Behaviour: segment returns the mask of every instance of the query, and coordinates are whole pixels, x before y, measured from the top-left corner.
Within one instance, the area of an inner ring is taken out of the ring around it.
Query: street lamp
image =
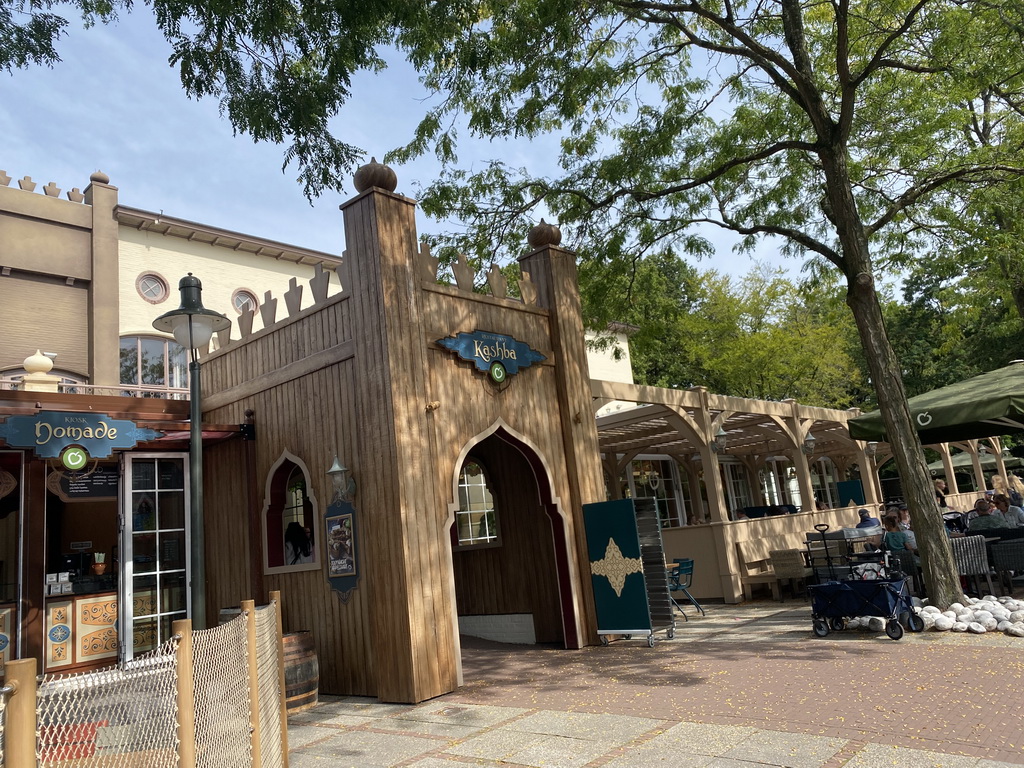
[[[201,629],[206,628],[204,531],[202,480],[202,433],[200,367],[198,360],[198,350],[209,343],[214,333],[229,329],[231,322],[226,316],[205,308],[202,303],[202,286],[199,279],[189,273],[179,281],[181,305],[155,319],[152,324],[155,329],[173,335],[178,344],[190,350],[190,551],[191,569],[190,578],[191,616],[194,626]]]

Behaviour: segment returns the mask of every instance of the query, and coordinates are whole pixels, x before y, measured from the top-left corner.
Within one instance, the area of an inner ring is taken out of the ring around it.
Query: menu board
[[[62,472],[56,473],[59,477],[59,483],[49,483],[50,487],[64,502],[113,500],[117,500],[120,477],[120,471],[115,467],[98,467],[91,473],[70,473]]]

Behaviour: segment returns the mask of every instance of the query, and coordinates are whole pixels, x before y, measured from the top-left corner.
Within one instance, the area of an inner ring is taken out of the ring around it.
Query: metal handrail
[[[147,397],[162,399],[187,400],[189,396],[189,388],[177,388],[122,384],[114,385],[96,385],[73,382],[61,382],[58,386],[58,392],[64,394],[86,394],[116,396]],[[0,390],[17,390],[22,379],[0,377]]]

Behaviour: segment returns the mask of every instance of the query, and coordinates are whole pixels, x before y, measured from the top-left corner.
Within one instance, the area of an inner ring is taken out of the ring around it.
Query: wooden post
[[[176,651],[177,681],[176,685],[177,703],[177,722],[179,742],[179,768],[195,768],[196,762],[194,679],[194,667],[192,625],[191,620],[183,619],[172,622],[172,632],[181,637]]]
[[[5,759],[7,768],[36,768],[36,725],[37,673],[36,658],[8,661],[5,667],[6,683],[14,689],[7,706],[6,751]]]
[[[241,602],[241,609],[246,619],[247,639],[246,645],[247,651],[249,690],[249,700],[251,731],[252,768],[261,768],[262,760],[257,661],[256,643],[255,604],[253,600],[246,600]]]
[[[288,728],[286,687],[284,661],[283,634],[283,624],[281,594],[279,590],[272,590],[270,594],[270,600],[275,606],[277,655],[279,683],[279,700],[281,739],[281,756],[283,768],[288,768],[288,741],[287,732]]]

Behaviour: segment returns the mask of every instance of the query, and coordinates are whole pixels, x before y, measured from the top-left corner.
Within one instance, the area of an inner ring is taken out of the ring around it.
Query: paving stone
[[[406,712],[413,709],[413,705],[380,703],[375,698],[363,697],[343,697],[337,698],[333,697],[319,703],[318,705],[307,712],[328,712],[334,714],[344,714],[362,716],[383,717]]]
[[[715,768],[719,759],[713,756],[681,752],[673,748],[655,747],[646,744],[630,748],[626,754],[615,758],[604,764],[601,768]]]
[[[846,763],[844,768],[922,768],[977,768],[978,758],[956,755],[950,755],[932,751],[919,750],[878,744],[868,744]]]
[[[743,760],[793,768],[820,768],[846,745],[847,739],[831,738],[802,734],[785,733],[763,730],[754,734],[722,756],[726,759]]]
[[[658,727],[668,727],[669,724],[662,720],[605,714],[574,713],[547,711],[542,711],[517,720],[506,727],[512,730],[567,737],[577,739],[618,742],[623,743],[630,741]]]
[[[580,768],[617,748],[618,744],[612,741],[604,742],[569,738],[558,736],[548,736],[541,740],[513,753],[507,761],[526,766],[536,766],[540,768]]]
[[[478,705],[434,701],[394,715],[395,718],[471,726],[488,726],[508,720],[529,711],[521,708]]]
[[[512,755],[548,738],[542,735],[502,729],[487,732],[444,750],[448,754],[510,762]]]
[[[371,716],[360,716],[343,714],[325,715],[321,715],[319,719],[306,721],[304,722],[315,722],[322,726],[349,727],[355,727],[371,723],[377,722],[380,718]]]
[[[391,766],[414,757],[437,751],[443,744],[436,740],[396,734],[388,734],[354,730],[334,735],[329,740],[317,743],[305,748],[304,752],[335,759],[342,763],[350,763],[356,766]]]
[[[445,758],[430,757],[407,764],[408,768],[457,768],[460,766],[473,766],[473,768],[508,768],[509,764],[471,758],[464,761],[452,758]]]
[[[295,726],[289,725],[288,732],[288,741],[289,751],[305,746],[313,742],[333,736],[335,732],[331,730],[316,726]]]
[[[417,720],[398,718],[386,718],[373,721],[373,729],[406,733],[410,735],[419,735],[439,737],[444,737],[451,740],[459,740],[467,738],[479,733],[483,730],[485,726],[461,725],[450,723]]]
[[[692,723],[679,723],[646,742],[644,746],[654,749],[662,749],[673,750],[679,753],[713,756],[721,756],[756,733],[757,729],[750,727]]]

